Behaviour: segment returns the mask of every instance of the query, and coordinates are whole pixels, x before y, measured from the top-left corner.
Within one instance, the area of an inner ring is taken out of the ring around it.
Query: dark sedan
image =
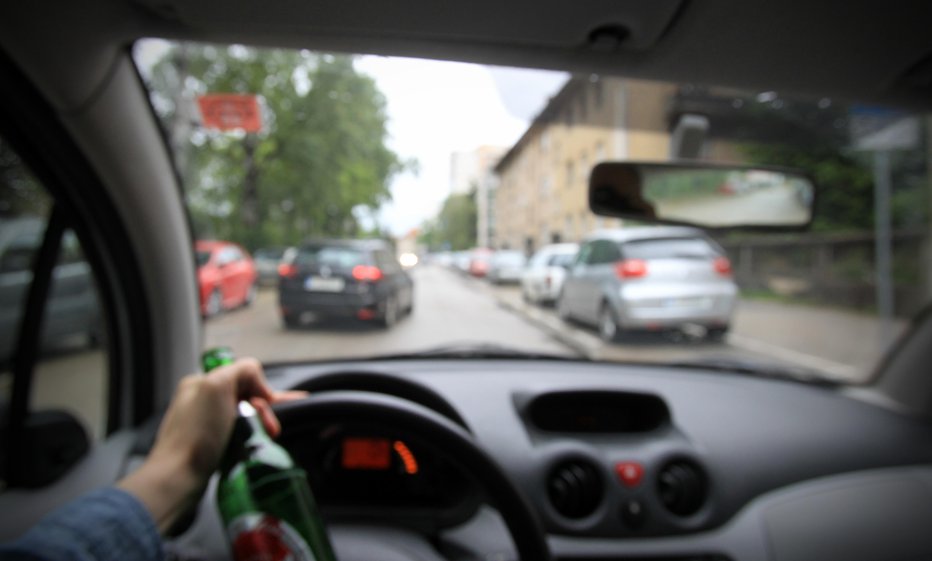
[[[413,311],[413,282],[398,262],[389,244],[378,240],[324,240],[309,242],[303,245],[279,266],[279,301],[282,320],[286,328],[296,327],[323,318],[353,318],[365,321],[374,321],[390,328],[399,318]]]

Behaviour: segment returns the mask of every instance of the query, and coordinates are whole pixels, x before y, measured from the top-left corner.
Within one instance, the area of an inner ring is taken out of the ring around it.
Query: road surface
[[[404,318],[390,330],[357,322],[328,322],[297,330],[283,329],[277,310],[275,289],[262,290],[252,308],[232,311],[208,322],[205,332],[205,346],[221,345],[231,346],[237,354],[254,356],[265,361],[283,361],[368,356],[392,353],[414,352],[452,344],[497,344],[535,352],[572,355],[574,351],[521,317],[504,308],[475,281],[438,268],[419,268],[412,273],[415,281],[415,302],[413,315]]]

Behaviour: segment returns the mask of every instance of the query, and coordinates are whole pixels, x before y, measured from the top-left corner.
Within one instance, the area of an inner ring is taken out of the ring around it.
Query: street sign
[[[260,131],[262,127],[262,119],[257,96],[250,94],[209,94],[199,96],[197,100],[204,127],[223,131],[242,130],[248,133],[252,133]]]

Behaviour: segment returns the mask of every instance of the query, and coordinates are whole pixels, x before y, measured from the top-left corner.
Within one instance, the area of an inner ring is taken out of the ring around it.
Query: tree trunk
[[[257,141],[255,135],[247,134],[243,142],[243,147],[245,154],[245,170],[240,211],[241,223],[245,230],[244,239],[249,250],[256,250],[255,246],[259,239],[259,226],[260,220],[259,211],[258,188],[259,171],[255,159],[255,152]]]

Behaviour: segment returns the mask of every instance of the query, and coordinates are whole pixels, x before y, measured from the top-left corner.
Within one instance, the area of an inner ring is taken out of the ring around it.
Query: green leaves
[[[475,247],[477,240],[477,210],[474,193],[473,194],[450,195],[445,201],[440,212],[434,222],[424,225],[421,230],[420,242],[425,244],[432,250],[463,250]]]
[[[186,44],[174,47],[154,68],[151,84],[155,104],[165,118],[170,139],[182,134],[181,142],[174,142],[178,161],[184,164],[182,171],[189,205],[198,236],[231,239],[254,249],[264,245],[291,245],[313,236],[341,237],[354,235],[359,228],[352,210],[359,206],[375,209],[391,199],[389,181],[406,167],[386,145],[387,137],[385,100],[372,79],[355,71],[352,56],[277,50],[262,50],[239,46],[222,47]],[[187,131],[182,109],[203,93],[239,93],[260,95],[265,130],[249,137],[241,134],[210,131],[195,127]]]

